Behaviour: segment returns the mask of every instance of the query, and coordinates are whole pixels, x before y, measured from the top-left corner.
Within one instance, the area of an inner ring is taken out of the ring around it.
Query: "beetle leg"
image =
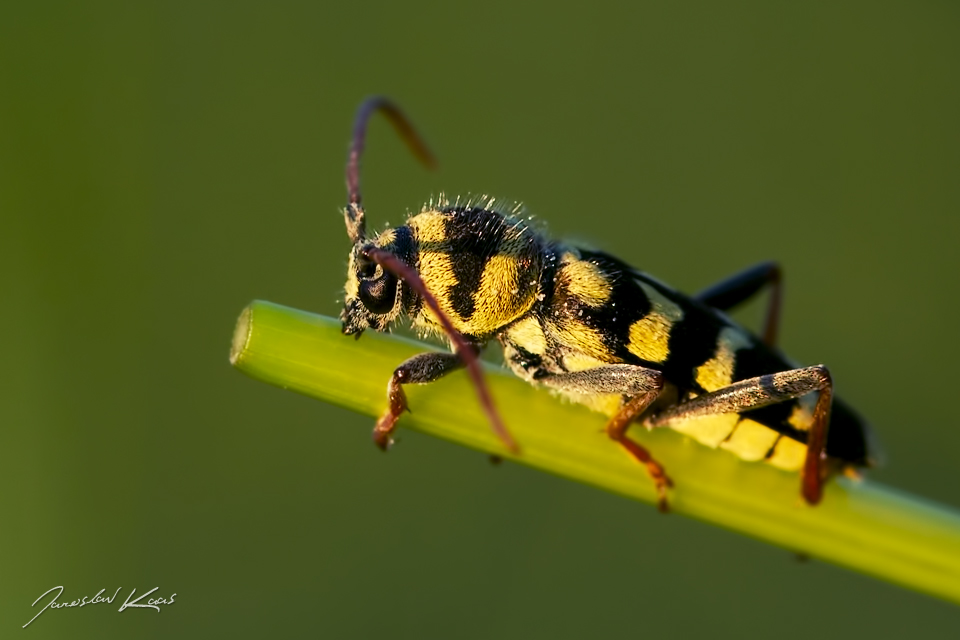
[[[764,343],[772,347],[776,346],[783,292],[782,272],[777,262],[764,262],[747,269],[710,287],[694,296],[696,300],[722,311],[726,311],[756,295],[764,285],[770,285],[770,294],[763,334]]]
[[[814,505],[820,501],[825,472],[825,450],[833,393],[832,377],[825,365],[807,367],[746,379],[666,409],[654,415],[646,421],[648,427],[668,426],[673,423],[709,415],[739,413],[772,405],[798,398],[815,391],[819,394],[813,414],[812,425],[807,435],[807,451],[802,472],[801,494],[809,504]]]
[[[388,384],[387,392],[389,405],[387,410],[378,421],[373,431],[373,440],[378,447],[385,451],[393,444],[392,435],[400,415],[408,409],[406,396],[401,385],[408,384],[422,384],[432,382],[455,370],[464,367],[463,359],[456,353],[431,352],[416,355],[405,361],[396,368]]]
[[[553,389],[573,394],[618,394],[625,398],[619,410],[606,425],[606,434],[621,445],[635,460],[644,465],[658,492],[658,509],[662,512],[668,512],[666,489],[674,485],[663,468],[651,455],[648,450],[627,436],[627,430],[632,421],[654,402],[664,387],[662,372],[643,367],[624,364],[613,364],[577,372],[535,376],[535,381]]]

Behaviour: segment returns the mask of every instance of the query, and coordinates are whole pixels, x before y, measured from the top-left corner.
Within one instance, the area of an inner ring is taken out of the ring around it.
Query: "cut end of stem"
[[[242,312],[237,321],[232,339],[230,354],[230,359],[231,365],[236,366],[241,360],[249,341],[253,324],[251,321],[252,317],[252,305],[248,305]]]

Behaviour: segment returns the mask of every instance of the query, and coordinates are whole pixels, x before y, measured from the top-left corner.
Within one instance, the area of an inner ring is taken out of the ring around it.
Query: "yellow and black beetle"
[[[672,481],[648,451],[625,434],[634,420],[649,428],[670,427],[712,447],[724,448],[745,459],[801,472],[801,494],[810,505],[820,502],[823,482],[830,474],[871,465],[868,427],[860,417],[834,397],[832,378],[826,366],[796,367],[775,348],[781,297],[781,271],[775,263],[760,264],[693,296],[686,296],[607,254],[552,241],[539,233],[516,211],[501,210],[493,200],[431,203],[401,225],[368,238],[359,185],[359,168],[368,120],[376,111],[385,114],[422,162],[433,166],[432,155],[401,111],[392,102],[377,96],[364,102],[358,110],[346,171],[349,201],[343,213],[351,242],[342,322],[344,333],[358,336],[368,327],[384,332],[394,322],[407,317],[421,333],[445,333],[452,343],[453,353],[423,353],[399,364],[388,385],[389,408],[373,429],[376,444],[386,450],[398,418],[408,408],[402,385],[431,382],[458,368],[468,366],[484,407],[501,439],[513,452],[518,449],[494,409],[476,361],[480,347],[493,338],[502,343],[506,364],[520,377],[610,415],[606,433],[646,467],[660,494],[659,509],[666,510],[666,490]],[[723,314],[766,287],[771,291],[763,337],[757,337]]]

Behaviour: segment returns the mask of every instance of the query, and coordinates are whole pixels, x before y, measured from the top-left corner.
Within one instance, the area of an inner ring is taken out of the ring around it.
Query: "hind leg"
[[[776,346],[783,292],[782,272],[777,262],[764,262],[747,269],[725,280],[710,287],[694,296],[698,301],[723,311],[728,310],[756,295],[765,285],[771,288],[763,334],[764,342],[769,346]]]
[[[709,415],[739,413],[772,405],[798,398],[812,392],[819,392],[807,441],[807,452],[802,472],[801,495],[811,506],[816,504],[822,499],[822,486],[825,474],[825,450],[833,393],[833,383],[828,369],[824,364],[761,376],[741,381],[666,409],[651,417],[646,423],[649,427],[668,426],[672,423]]]

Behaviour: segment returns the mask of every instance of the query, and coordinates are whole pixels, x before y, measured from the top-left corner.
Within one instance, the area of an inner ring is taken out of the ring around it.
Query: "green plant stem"
[[[744,462],[726,452],[711,450],[667,429],[649,432],[637,427],[630,434],[655,453],[677,485],[670,493],[670,510],[960,604],[960,512],[874,483],[840,478],[828,483],[822,504],[810,508],[799,497],[799,476],[759,463]],[[410,405],[416,412],[402,416],[398,426],[420,430],[479,450],[653,504],[656,495],[645,471],[603,435],[605,417],[554,397],[493,366],[484,365],[496,404],[521,448],[519,456],[510,455],[492,431],[479,406],[467,376],[460,371],[430,385],[412,385],[407,388]],[[231,363],[249,376],[375,417],[386,408],[385,388],[394,368],[407,357],[436,347],[369,331],[359,341],[343,336],[336,320],[257,300],[242,312],[234,336]]]

